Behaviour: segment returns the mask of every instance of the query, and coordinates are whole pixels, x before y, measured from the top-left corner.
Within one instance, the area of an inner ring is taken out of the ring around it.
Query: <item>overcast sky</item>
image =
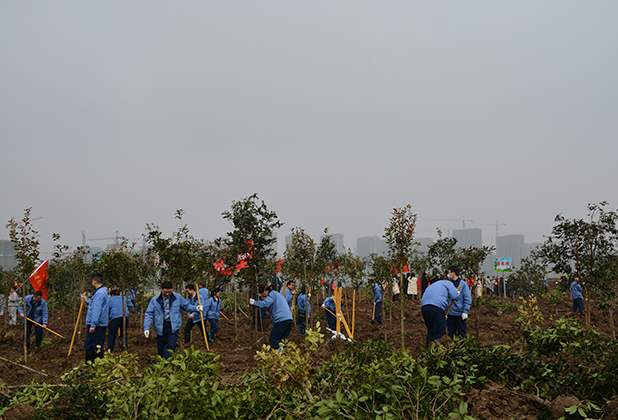
[[[358,236],[382,235],[393,208],[411,204],[419,219],[417,237],[436,237],[435,228],[461,228],[464,216],[468,227],[482,227],[485,246],[495,244],[495,222],[504,223],[499,234],[524,234],[527,242],[539,242],[549,233],[558,212],[571,217],[585,217],[587,203],[607,200],[614,210],[618,202],[618,1],[419,2],[401,1],[104,1],[0,1],[0,222],[22,217],[24,208],[32,207],[45,258],[50,256],[54,231],[71,247],[81,246],[83,229],[88,238],[114,237],[116,231],[131,239],[142,236],[147,222],[159,225],[167,237],[178,227],[174,212],[181,208],[193,236],[212,240],[232,229],[220,216],[236,200],[257,193],[285,224],[279,233],[281,244],[291,228],[299,226],[318,239],[324,228],[344,235],[344,246],[355,249]],[[91,241],[90,246],[103,246],[111,241]],[[1,229],[0,239],[8,239],[8,229]]]

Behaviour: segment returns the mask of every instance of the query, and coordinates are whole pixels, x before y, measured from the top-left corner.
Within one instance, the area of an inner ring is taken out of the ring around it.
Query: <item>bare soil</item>
[[[42,348],[29,351],[27,366],[35,371],[28,370],[18,365],[23,363],[22,327],[0,327],[0,356],[15,363],[10,363],[0,360],[0,385],[4,382],[4,391],[8,390],[7,386],[16,386],[34,382],[60,383],[61,374],[81,363],[85,357],[83,346],[85,331],[83,318],[77,333],[71,356],[67,357],[75,323],[72,312],[54,311],[51,315],[48,327],[68,338],[68,342],[46,331]],[[209,344],[210,351],[220,356],[220,378],[225,383],[233,383],[247,371],[255,367],[255,353],[263,344],[267,344],[271,326],[270,321],[265,321],[262,328],[253,329],[250,317],[238,311],[236,327],[233,310],[222,311],[231,321],[221,318],[215,341]],[[525,398],[520,398],[495,383],[480,390],[468,392],[469,414],[478,419],[536,418],[538,404]],[[484,344],[515,344],[520,335],[514,321],[517,312],[503,312],[486,303],[477,308],[471,308],[468,321],[468,333]],[[392,342],[397,350],[401,348],[400,314],[399,302],[391,306],[393,313],[382,313],[383,325],[371,324],[373,302],[366,297],[357,297],[354,330],[354,337],[360,344],[378,336]],[[420,346],[425,340],[426,331],[420,309],[420,301],[405,301],[405,323],[406,347],[414,357],[420,354]],[[130,319],[129,338],[129,351],[138,355],[144,367],[157,354],[155,338],[145,339],[138,315],[133,312]],[[344,341],[329,338],[333,335],[325,330],[326,321],[322,310],[314,312],[312,324],[319,320],[326,340],[319,350],[319,356],[327,361],[333,353],[343,351]],[[571,312],[571,300],[565,300],[554,306],[538,302],[548,325],[563,316],[579,317]],[[606,336],[611,337],[610,320],[599,311],[593,308],[591,316],[592,325]],[[197,349],[206,350],[204,339],[197,325],[193,328],[192,343]],[[298,328],[293,328],[290,339],[296,342],[303,342]],[[184,321],[177,348],[183,350]],[[352,320],[352,307],[350,303],[348,322]],[[320,308],[314,296],[313,308]],[[518,299],[506,298],[517,305]],[[121,350],[117,339],[116,352]]]

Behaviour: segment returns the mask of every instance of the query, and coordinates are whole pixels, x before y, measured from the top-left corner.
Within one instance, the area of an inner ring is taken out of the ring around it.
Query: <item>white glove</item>
[[[462,313],[461,318],[463,319],[461,320],[466,320],[468,318],[468,314],[466,313]]]
[[[149,338],[149,330],[144,330],[144,336],[147,338]]]
[[[250,305],[254,305],[255,301],[254,299],[250,298],[249,301]]]
[[[203,312],[203,306],[201,305],[197,305],[196,308],[197,311],[202,312]]]
[[[325,309],[326,309],[326,306],[324,305],[320,306]]]
[[[309,292],[308,296],[309,300],[311,298],[311,294]]]

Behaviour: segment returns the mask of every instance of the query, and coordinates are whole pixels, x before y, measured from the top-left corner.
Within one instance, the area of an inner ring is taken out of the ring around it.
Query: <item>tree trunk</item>
[[[27,324],[27,320],[25,319],[28,315],[25,301],[25,297],[27,296],[27,286],[24,282],[23,289],[23,295],[24,301],[23,305],[24,321],[23,341],[24,357],[24,364],[27,364],[27,345],[26,340]]]
[[[126,320],[126,316],[125,312],[128,305],[128,298],[125,297],[125,291],[121,292],[122,306],[122,317],[123,317],[121,330],[124,331],[121,337],[121,347],[124,351],[128,351],[128,330]],[[127,300],[125,303],[125,298]]]
[[[400,321],[401,325],[401,335],[402,345],[401,349],[405,351],[405,344],[404,321],[404,305],[403,282],[403,267],[400,271],[400,290],[399,297],[400,301],[401,319]]]
[[[612,338],[615,340],[616,339],[615,326],[613,316],[613,308],[611,305],[609,308],[609,317],[612,334]]]
[[[586,329],[590,329],[591,320],[590,307],[590,302],[588,290],[586,289],[584,292],[584,312]]]
[[[237,294],[233,283],[232,282],[232,286],[234,298],[234,317],[235,337],[235,341],[233,342],[237,343],[238,341],[238,318],[237,314],[238,314]]]

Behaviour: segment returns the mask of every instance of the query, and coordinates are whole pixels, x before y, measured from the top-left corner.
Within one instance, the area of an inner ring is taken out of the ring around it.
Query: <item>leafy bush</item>
[[[518,316],[515,320],[516,325],[517,325],[525,331],[529,331],[543,323],[545,319],[542,312],[538,306],[536,297],[531,296],[528,300],[520,298],[521,303],[518,309]]]
[[[518,305],[508,300],[501,298],[493,298],[488,300],[487,305],[494,309],[501,310],[505,313],[510,312],[514,312],[518,309]]]

